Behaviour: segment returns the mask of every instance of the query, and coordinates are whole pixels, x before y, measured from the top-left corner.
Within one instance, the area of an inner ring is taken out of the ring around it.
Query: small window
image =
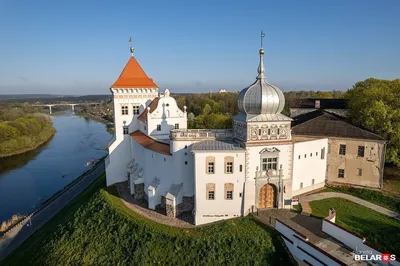
[[[239,165],[239,171],[242,172],[243,168],[242,170],[242,165]]]
[[[268,130],[268,135],[272,134],[271,133],[271,130],[269,128]]]
[[[325,159],[325,147],[321,149],[321,158],[322,160]]]
[[[186,144],[184,148],[187,149],[187,145]]]
[[[161,131],[161,125],[157,125],[157,131]]]
[[[164,158],[164,161],[166,161],[166,158]]]
[[[304,158],[306,158],[306,156],[308,155],[304,154]]]
[[[312,157],[312,153],[310,153],[310,157]]]
[[[261,135],[261,129],[259,129],[259,135]]]
[[[277,162],[278,158],[263,158],[262,161],[262,170],[264,171],[273,170],[277,170]]]
[[[185,165],[189,164],[187,163],[189,162],[185,161]]]
[[[298,159],[301,159],[301,155],[300,156],[299,154]]]
[[[167,103],[166,106],[169,107],[169,103]]]
[[[316,156],[318,156],[318,152],[316,152]]]
[[[312,179],[312,185],[316,184],[315,183],[315,179]]]
[[[365,150],[365,146],[358,146],[358,157],[364,157]]]
[[[139,115],[139,105],[133,105],[133,115]]]
[[[185,157],[187,154],[187,152],[185,152]]]
[[[346,145],[342,144],[341,143],[339,150],[339,154],[341,155],[345,155],[346,153]]]
[[[129,130],[128,126],[123,126],[123,134],[125,135],[129,134]]]
[[[227,162],[226,165],[226,173],[233,173],[233,162]]]
[[[122,105],[124,106],[121,106],[122,115],[128,115],[128,106],[126,105]]]
[[[179,129],[179,124],[175,124],[175,129]]]
[[[208,162],[208,174],[214,174],[214,162]]]
[[[345,173],[344,169],[338,169],[338,178],[344,178],[344,173]]]
[[[215,192],[213,191],[208,191],[208,200],[214,200],[215,198]]]
[[[232,200],[233,198],[233,191],[227,191],[226,198],[228,200]]]
[[[239,197],[241,198],[242,197],[242,193],[239,193]]]
[[[304,188],[303,187],[303,182],[301,182],[300,185],[300,189]]]
[[[362,176],[362,169],[360,168],[358,168],[358,176]]]

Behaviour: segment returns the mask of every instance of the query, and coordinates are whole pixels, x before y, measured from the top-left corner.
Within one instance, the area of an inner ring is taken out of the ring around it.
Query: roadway
[[[96,166],[88,173],[83,177],[75,184],[64,192],[59,196],[52,201],[45,207],[33,215],[31,219],[31,226],[29,219],[16,234],[14,238],[10,241],[8,245],[3,247],[0,251],[0,262],[6,257],[50,219],[60,211],[64,207],[69,203],[79,194],[84,190],[105,171],[105,164],[104,160]]]

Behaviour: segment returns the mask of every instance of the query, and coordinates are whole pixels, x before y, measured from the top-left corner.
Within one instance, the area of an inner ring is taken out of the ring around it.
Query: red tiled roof
[[[145,148],[153,151],[167,155],[172,155],[170,152],[170,145],[168,144],[159,142],[149,137],[141,132],[142,131],[137,130],[137,131],[131,133],[130,135],[132,138],[134,140],[139,144]]]
[[[158,88],[158,86],[154,83],[152,79],[148,77],[139,64],[136,59],[132,56],[127,63],[120,76],[111,87],[114,88]]]
[[[157,98],[154,98],[152,102],[148,105],[149,108],[150,106],[150,113],[151,113],[157,108],[159,100],[159,97],[155,97]],[[148,112],[147,107],[146,108],[138,117],[138,119],[146,123],[147,123],[147,114]]]

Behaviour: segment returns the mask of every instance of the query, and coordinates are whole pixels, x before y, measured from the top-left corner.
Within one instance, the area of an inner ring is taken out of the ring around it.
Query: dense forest
[[[50,117],[40,112],[42,108],[33,107],[28,105],[12,104],[6,104],[4,103],[0,105],[0,157],[5,157],[25,152],[36,148],[51,138],[55,132]]]

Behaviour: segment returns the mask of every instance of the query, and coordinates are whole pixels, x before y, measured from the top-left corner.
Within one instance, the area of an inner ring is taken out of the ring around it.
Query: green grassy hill
[[[138,215],[127,208],[116,195],[115,187],[105,188],[105,177],[103,176],[86,190],[9,256],[0,265],[290,265],[290,262],[278,239],[277,233],[259,224],[250,217],[226,221],[204,227],[192,229],[178,229],[159,224]]]

